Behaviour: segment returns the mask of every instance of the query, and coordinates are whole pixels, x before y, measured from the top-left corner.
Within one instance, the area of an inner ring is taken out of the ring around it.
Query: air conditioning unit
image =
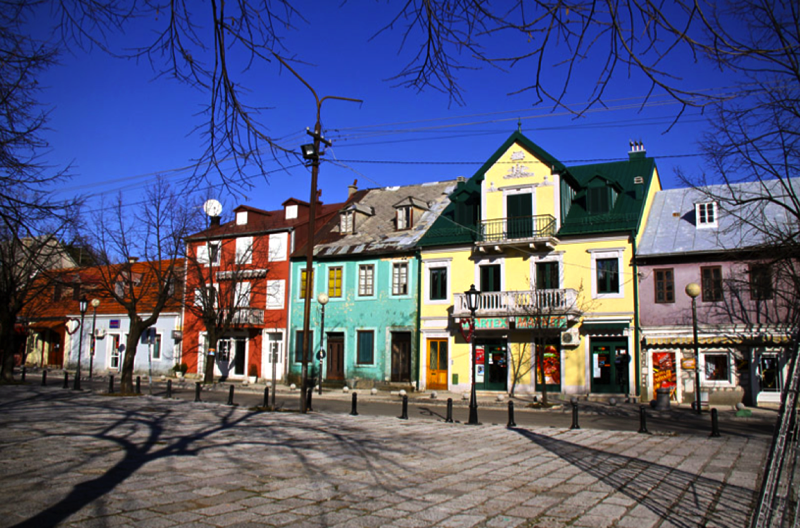
[[[103,339],[106,335],[106,329],[102,328],[97,328],[95,331],[95,338],[98,339]]]
[[[570,346],[574,347],[579,345],[580,339],[578,328],[575,327],[561,333],[561,346]]]

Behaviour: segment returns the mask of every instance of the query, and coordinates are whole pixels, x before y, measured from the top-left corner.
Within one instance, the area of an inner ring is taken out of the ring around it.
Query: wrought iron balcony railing
[[[573,289],[548,289],[542,290],[487,292],[480,293],[476,313],[477,317],[500,316],[535,315],[564,315],[578,312],[577,299],[577,291]],[[453,315],[457,317],[466,317],[471,314],[467,306],[466,297],[463,293],[454,295],[454,306]]]
[[[505,241],[554,237],[556,233],[556,225],[555,218],[551,215],[535,215],[529,216],[495,219],[482,221],[480,227],[480,240],[484,242],[501,242]]]
[[[255,308],[245,307],[240,308],[234,308],[232,317],[231,324],[236,325],[260,325],[264,323],[264,310]],[[223,310],[223,318],[227,318],[229,312],[227,310]]]

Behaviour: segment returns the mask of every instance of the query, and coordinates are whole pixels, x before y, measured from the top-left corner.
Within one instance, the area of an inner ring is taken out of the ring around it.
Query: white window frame
[[[274,280],[266,280],[266,309],[270,310],[283,309],[285,305],[285,279],[278,279]]]
[[[357,264],[357,278],[358,280],[356,296],[357,299],[374,299],[376,296],[376,286],[377,264],[373,262],[361,262]],[[371,268],[371,293],[367,294],[362,294],[361,285],[362,287],[362,267],[367,267]]]
[[[345,234],[352,234],[354,231],[354,222],[355,218],[354,211],[343,211],[340,215],[340,233]]]
[[[252,263],[253,251],[253,236],[236,237],[236,264],[239,265]]]
[[[411,276],[409,263],[407,260],[399,261],[391,261],[391,269],[389,289],[392,297],[395,298],[409,297],[412,291],[411,284]],[[405,275],[406,293],[395,293],[395,281],[396,271],[400,265],[405,265]]]
[[[246,281],[235,283],[234,292],[235,297],[233,301],[234,308],[250,308],[251,290],[251,283]]]
[[[108,343],[107,347],[108,357],[108,368],[111,370],[120,370],[121,366],[120,365],[124,354],[119,353],[117,348],[113,346],[115,337],[118,338],[118,343],[123,345],[122,337],[122,333],[108,333],[107,335]],[[113,361],[115,357],[117,360],[117,365],[115,368],[113,365]]]
[[[423,303],[433,305],[448,305],[453,304],[451,300],[452,296],[451,283],[452,279],[451,266],[452,259],[433,259],[423,262],[424,280],[423,288],[424,290]],[[430,273],[432,269],[439,269],[443,267],[446,271],[446,294],[445,299],[432,300],[430,297]]]
[[[700,383],[701,387],[719,388],[736,387],[735,372],[735,359],[734,354],[731,350],[725,349],[714,349],[712,350],[701,350],[699,363],[700,373]],[[706,355],[726,355],[728,358],[728,380],[706,380]]]
[[[270,262],[278,262],[287,260],[288,233],[284,232],[279,233],[274,233],[269,235],[268,260]]]
[[[287,205],[285,208],[285,219],[289,220],[290,219],[296,219],[298,216],[298,206],[295,204],[291,205]]]
[[[713,201],[708,202],[695,203],[696,224],[696,228],[700,229],[709,228],[714,228],[718,227],[719,208],[717,202]],[[713,217],[713,221],[708,221],[708,211],[710,210]],[[701,216],[706,216],[706,221],[701,221]],[[705,214],[701,215],[701,210],[705,210]]]
[[[545,256],[535,256],[531,259],[530,266],[530,289],[535,291],[537,280],[537,264],[540,263],[557,262],[558,266],[559,280],[558,289],[564,289],[564,268],[563,253],[556,253]]]
[[[198,263],[202,264],[207,267],[209,266],[209,246],[216,246],[217,249],[214,262],[210,264],[214,266],[219,266],[220,262],[221,249],[221,245],[218,241],[216,242],[209,242],[198,244],[196,252],[196,256]]]
[[[474,268],[474,276],[473,283],[480,291],[481,277],[481,267],[485,266],[500,265],[500,292],[506,291],[506,282],[505,259],[504,257],[496,257],[483,260],[477,262]]]
[[[246,225],[248,221],[248,212],[246,211],[240,211],[236,213],[236,225]]]
[[[624,248],[607,248],[605,249],[587,250],[591,255],[591,275],[592,299],[616,299],[625,297],[625,274],[623,264]],[[598,293],[597,276],[597,260],[602,259],[613,259],[618,258],[618,275],[619,291],[616,293]]]
[[[407,230],[413,228],[414,223],[413,220],[413,208],[409,205],[405,205],[396,208],[396,228],[398,231],[403,230]]]

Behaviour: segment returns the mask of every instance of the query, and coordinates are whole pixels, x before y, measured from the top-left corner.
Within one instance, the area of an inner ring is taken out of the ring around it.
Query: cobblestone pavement
[[[244,408],[146,397],[112,397],[34,386],[3,386],[0,395],[0,526],[140,527],[318,526],[367,527],[606,527],[746,527],[769,445],[766,438],[741,436],[655,435],[583,429],[509,429],[499,426],[471,426],[430,421],[405,421],[394,418],[326,414],[258,413]]]

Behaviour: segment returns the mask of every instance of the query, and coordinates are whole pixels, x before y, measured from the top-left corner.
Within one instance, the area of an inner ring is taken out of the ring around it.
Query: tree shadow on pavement
[[[607,452],[518,428],[513,428],[517,433],[634,500],[674,526],[681,528],[690,528],[710,526],[739,527],[748,526],[756,495],[754,491],[697,475],[681,470],[627,456]]]

